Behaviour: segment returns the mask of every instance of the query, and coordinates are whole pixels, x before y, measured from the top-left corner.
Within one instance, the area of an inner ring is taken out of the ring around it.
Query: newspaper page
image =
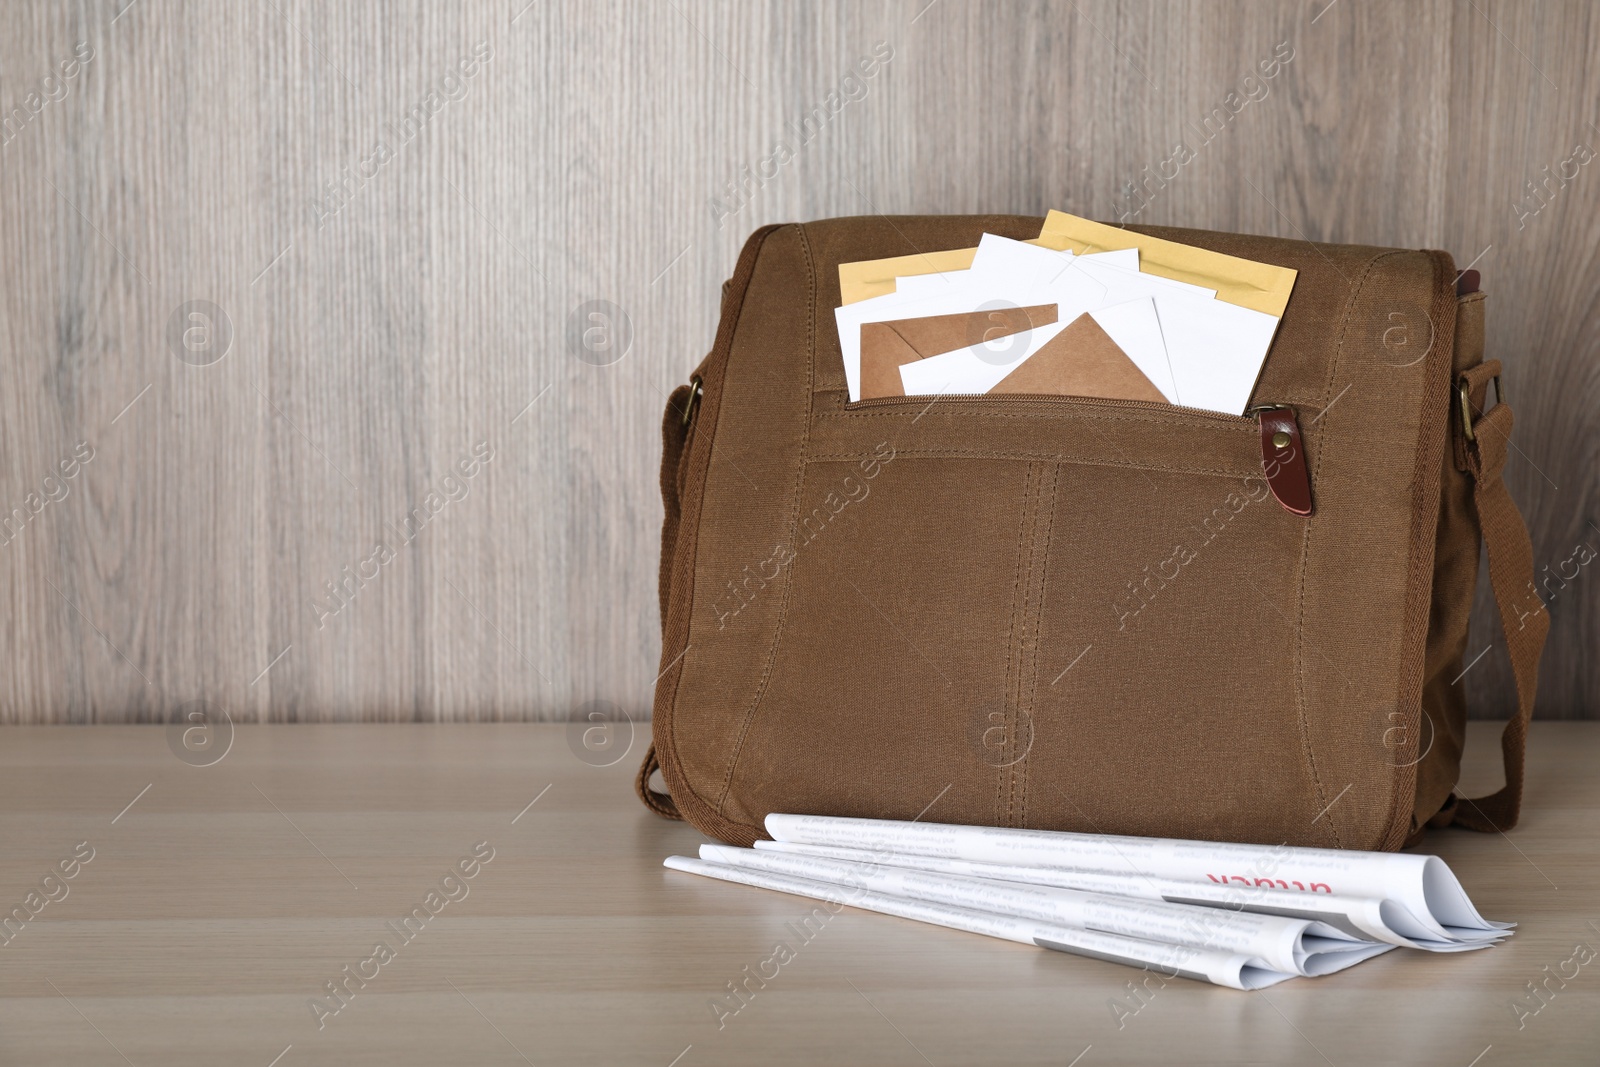
[[[1222,886],[1235,885],[1297,891],[1309,899],[1319,895],[1378,899],[1392,904],[1391,916],[1411,920],[1396,932],[1414,938],[1457,943],[1490,942],[1502,938],[1511,924],[1484,921],[1444,861],[1434,856],[1240,844],[774,813],[766,818],[766,830],[775,840],[1028,867],[1104,873]]]
[[[663,863],[668,869],[759,887],[1059,951],[1154,970],[1168,977],[1186,977],[1240,990],[1264,988],[1294,977],[1293,973],[1258,968],[1244,955],[1161,943],[1123,936],[1069,928],[1063,925],[899,897],[893,895],[673,855]]]
[[[1061,924],[1074,928],[1244,955],[1256,966],[1306,976],[1332,973],[1395,947],[1354,938],[1320,922],[1003,881],[790,854],[704,844],[699,852],[704,860],[932,902]]]

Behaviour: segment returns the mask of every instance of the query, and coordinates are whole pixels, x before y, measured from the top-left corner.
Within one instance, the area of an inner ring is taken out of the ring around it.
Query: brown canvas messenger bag
[[[662,656],[653,709],[653,742],[636,783],[647,806],[727,842],[748,846],[772,811],[1393,851],[1435,825],[1508,830],[1519,817],[1524,746],[1548,616],[1534,589],[1530,538],[1502,479],[1513,420],[1483,349],[1484,293],[1464,293],[1448,254],[1153,227],[1132,230],[1300,272],[1245,417],[1146,402],[1019,395],[878,398],[850,404],[832,310],[840,303],[838,264],[976,245],[982,232],[1032,239],[1043,220],[1016,216],[859,217],[763,228],[750,237],[724,290],[716,344],[686,385],[674,391],[663,423]],[[1464,660],[1482,541],[1519,702],[1502,736],[1505,787],[1475,801],[1454,795],[1465,733]],[[650,786],[658,766],[668,793]]]

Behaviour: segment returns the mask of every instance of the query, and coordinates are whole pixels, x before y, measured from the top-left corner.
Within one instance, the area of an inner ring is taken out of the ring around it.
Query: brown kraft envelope
[[[1169,402],[1088,313],[1077,318],[991,389],[991,393],[1047,394],[1118,399],[1146,400],[1162,403]]]
[[[1057,322],[1057,304],[932,316],[862,324],[861,330],[861,398],[904,396],[904,391],[898,367],[911,362]]]

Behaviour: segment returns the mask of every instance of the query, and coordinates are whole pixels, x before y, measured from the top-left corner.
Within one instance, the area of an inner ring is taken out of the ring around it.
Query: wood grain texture
[[[1555,590],[1539,714],[1557,718],[1600,714],[1600,578],[1572,560],[1600,551],[1599,420],[1600,167],[1566,162],[1600,144],[1600,20],[1584,2],[1029,3],[564,3],[84,2],[8,4],[0,44],[0,265],[0,509],[29,514],[0,546],[0,721],[159,721],[202,699],[242,720],[558,719],[596,699],[644,716],[659,660],[656,607],[658,412],[711,341],[719,292],[745,233],[765,222],[870,213],[1067,211],[1313,239],[1446,248],[1485,273],[1490,354],[1504,360],[1519,429],[1508,478]],[[1505,716],[1512,692],[1487,598],[1480,597],[1467,678],[1477,714]],[[202,367],[175,357],[168,326],[187,301],[223,308],[233,335],[225,356]],[[604,366],[568,337],[578,308],[607,300],[625,311],[632,345]],[[1196,155],[1146,201],[1126,197],[1182,140]],[[1245,77],[1282,46],[1294,55],[1270,81]],[[868,79],[851,71],[880,41],[893,57]],[[94,455],[71,479],[47,481],[80,444]],[[463,482],[450,473],[476,446],[493,456]],[[1235,115],[1196,135],[1232,92],[1245,102]],[[58,74],[80,41],[93,52],[71,79]],[[796,129],[835,93],[838,113]],[[787,138],[794,158],[764,164]],[[421,507],[421,530],[395,533]]]
[[[1123,1064],[1472,1064],[1592,1064],[1600,989],[1590,963],[1573,971],[1574,944],[1595,946],[1599,725],[1554,722],[1532,736],[1527,817],[1510,836],[1435,831],[1425,846],[1447,860],[1486,917],[1520,924],[1504,945],[1459,956],[1396,951],[1336,975],[1245,994],[1181,979],[1148,986],[1143,1007],[1126,986],[1140,971],[846,908],[803,943],[788,929],[812,913],[808,900],[663,870],[664,856],[695,853],[699,834],[646,812],[630,791],[631,755],[603,768],[576,759],[559,724],[246,725],[221,761],[203,768],[175,760],[162,727],[15,728],[0,751],[0,901],[9,910],[83,842],[94,852],[60,894],[0,944],[0,1061],[57,1067],[247,1065],[577,1064],[697,1067],[709,1064],[1071,1064]],[[389,929],[483,842],[494,856],[405,944]],[[1473,724],[1467,784],[1476,793],[1497,776],[1492,724]],[[749,969],[771,978],[720,1025],[710,1005]],[[336,1013],[320,1015],[309,1006],[349,967],[368,975]],[[362,963],[381,940],[397,951],[377,972]],[[776,972],[762,965],[782,940],[795,955]],[[1537,1013],[1527,985],[1554,973]]]

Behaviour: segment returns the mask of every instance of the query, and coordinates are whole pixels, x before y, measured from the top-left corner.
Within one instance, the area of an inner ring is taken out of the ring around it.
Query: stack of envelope
[[[1296,272],[1051,212],[1038,239],[1026,243],[985,233],[976,249],[949,250],[839,265],[843,304],[835,311],[851,401],[884,397],[998,393],[1048,394],[1148,401],[1243,415],[1292,289]]]

